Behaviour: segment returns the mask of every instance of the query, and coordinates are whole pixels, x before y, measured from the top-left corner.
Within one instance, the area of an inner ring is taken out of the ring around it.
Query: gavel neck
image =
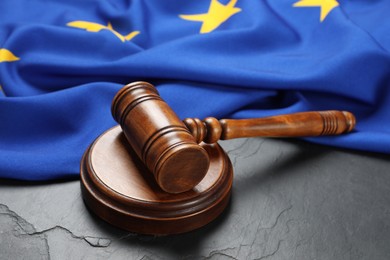
[[[263,118],[234,120],[228,119],[217,120],[217,118],[209,117],[202,121],[196,118],[186,118],[183,122],[199,144],[203,142],[208,143],[214,143],[220,140],[225,140],[246,137],[302,137],[328,135],[337,135],[350,132],[355,128],[356,120],[352,113],[344,111],[332,111],[318,111],[297,113]]]
[[[206,143],[216,143],[218,140],[223,139],[222,133],[225,132],[229,128],[223,124],[223,120],[220,121],[213,117],[208,117],[202,121],[197,118],[187,118],[183,120],[183,122],[194,137],[197,143],[205,142]]]

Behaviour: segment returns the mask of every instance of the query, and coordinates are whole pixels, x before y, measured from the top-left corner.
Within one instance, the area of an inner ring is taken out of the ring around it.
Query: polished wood
[[[355,117],[350,112],[332,111],[306,112],[265,118],[236,120],[224,119],[220,120],[210,117],[202,121],[196,118],[181,121],[165,102],[161,98],[153,85],[145,82],[137,82],[127,85],[118,92],[112,103],[112,115],[120,125],[109,130],[96,139],[84,154],[81,164],[81,185],[83,198],[90,209],[103,219],[114,225],[132,232],[160,235],[183,233],[203,226],[213,220],[225,209],[230,197],[233,177],[232,166],[228,156],[216,142],[221,140],[244,137],[288,137],[330,135],[336,135],[352,131],[356,123]]]
[[[221,139],[223,140],[244,137],[297,137],[341,134],[351,131],[355,125],[356,119],[350,112],[332,111],[306,112],[265,118],[237,120],[225,119],[220,120],[210,117],[202,121],[198,119],[186,119],[182,122],[167,104],[162,100],[154,86],[146,82],[134,82],[123,87],[114,98],[112,104],[112,115],[121,126],[129,144],[153,175],[159,186],[165,191],[171,193],[180,193],[190,190],[202,180],[207,172],[210,162],[207,154],[203,147],[197,144],[202,142],[214,143]]]
[[[215,118],[210,117],[203,120],[188,118],[183,121],[198,143],[202,142],[210,143],[214,143],[220,140],[225,140],[246,137],[301,137],[327,135],[338,135],[352,131],[356,123],[356,119],[352,113],[345,111],[315,111],[311,112],[304,112],[263,118],[234,120],[230,119],[224,119],[218,120]]]
[[[208,145],[203,143],[200,147],[205,151],[210,162],[206,177],[190,191],[178,194],[165,193],[155,181],[152,175],[135,153],[127,141],[121,129],[117,126],[109,130],[96,139],[84,154],[81,165],[81,185],[83,198],[88,207],[101,218],[113,225],[132,232],[157,235],[166,235],[187,232],[202,227],[216,218],[224,209],[228,203],[231,192],[233,176],[231,162],[226,154],[218,144]]]
[[[208,171],[209,163],[209,159],[207,153],[204,148],[196,143],[193,137],[183,123],[166,103],[162,100],[157,91],[151,84],[144,82],[136,82],[123,87],[114,98],[112,105],[112,115],[121,126],[126,137],[135,152],[153,174],[157,182],[162,189],[171,193],[180,193],[191,189],[199,183]]]

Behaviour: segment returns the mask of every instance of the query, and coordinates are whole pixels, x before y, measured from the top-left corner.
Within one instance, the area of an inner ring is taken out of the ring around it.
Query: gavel
[[[114,118],[120,125],[127,140],[134,151],[153,175],[158,185],[166,192],[175,194],[187,191],[196,186],[204,177],[208,170],[210,162],[208,154],[199,143],[214,143],[220,140],[247,137],[300,137],[343,134],[349,132],[354,128],[356,121],[352,113],[344,111],[328,111],[308,112],[254,119],[241,119],[237,120],[227,119],[218,120],[212,117],[208,117],[202,121],[196,118],[188,118],[181,121],[169,106],[162,99],[154,86],[146,82],[134,82],[122,88],[113,99],[111,111]]]
[[[233,167],[228,155],[216,141],[244,137],[297,137],[341,134],[351,131],[355,125],[355,119],[352,113],[337,111],[306,112],[255,119],[244,119],[238,120],[207,118],[202,121],[195,118],[181,120],[162,99],[154,86],[145,82],[136,82],[125,86],[114,97],[111,108],[113,116],[120,125],[109,129],[96,138],[86,150],[81,160],[80,171],[82,196],[87,206],[101,218],[111,224],[129,231],[145,234],[162,235],[177,234],[192,231],[209,223],[218,217],[229,203],[233,181]]]

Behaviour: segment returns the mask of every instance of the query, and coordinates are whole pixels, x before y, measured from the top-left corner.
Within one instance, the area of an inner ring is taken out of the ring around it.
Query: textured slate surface
[[[131,234],[110,226],[94,216],[85,206],[80,195],[79,180],[56,183],[25,183],[2,180],[0,184],[0,259],[390,259],[390,157],[386,155],[358,153],[330,148],[297,141],[255,138],[221,142],[233,163],[235,172],[233,194],[230,205],[220,218],[202,229],[181,235],[160,237]]]

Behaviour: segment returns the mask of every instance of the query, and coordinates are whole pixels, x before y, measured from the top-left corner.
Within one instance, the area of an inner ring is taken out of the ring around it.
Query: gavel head
[[[167,104],[162,100],[154,86],[145,82],[134,82],[122,88],[115,96],[112,103],[112,114],[115,120],[120,124],[128,142],[132,148],[142,161],[153,174],[158,185],[165,191],[171,193],[178,193],[190,190],[200,182],[208,171],[210,161],[207,153],[201,146],[196,143],[194,138],[182,122]]]

